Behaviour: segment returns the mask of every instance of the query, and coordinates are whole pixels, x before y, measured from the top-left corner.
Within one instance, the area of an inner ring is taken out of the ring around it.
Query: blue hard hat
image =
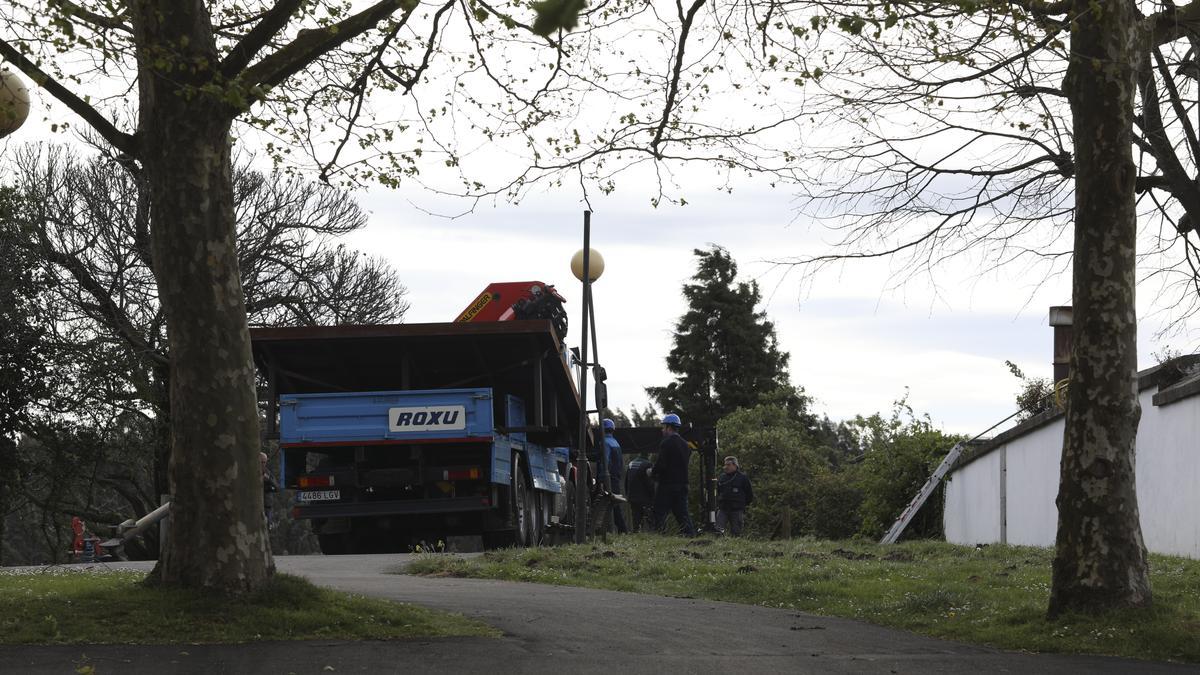
[[[605,430],[615,430],[615,422],[611,419],[606,418],[602,420],[602,428]]]
[[[666,415],[662,418],[661,425],[671,425],[677,427],[681,427],[681,422],[679,416],[676,414],[672,413]]]

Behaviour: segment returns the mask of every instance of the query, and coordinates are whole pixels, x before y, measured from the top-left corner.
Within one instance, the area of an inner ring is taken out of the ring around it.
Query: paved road
[[[460,612],[499,627],[506,635],[501,639],[468,638],[388,642],[259,643],[248,645],[177,646],[0,647],[0,673],[72,673],[81,663],[93,666],[97,674],[120,673],[340,673],[483,672],[647,674],[682,673],[1080,673],[1167,673],[1200,672],[1194,667],[1094,657],[1048,656],[1006,652],[921,637],[852,621],[744,605],[563,587],[463,579],[432,579],[386,574],[407,561],[405,556],[304,557],[277,558],[279,568],[334,588]]]

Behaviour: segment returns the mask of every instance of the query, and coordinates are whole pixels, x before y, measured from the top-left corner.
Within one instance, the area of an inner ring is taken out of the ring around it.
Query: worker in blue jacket
[[[614,436],[615,426],[614,420],[605,418],[601,421],[604,435],[604,442],[600,459],[597,470],[598,480],[614,494],[622,494],[622,475],[624,468],[622,448]],[[624,534],[628,531],[621,502],[614,501],[612,505],[613,513],[613,523],[618,533]]]
[[[681,423],[679,416],[672,413],[664,416],[662,420],[662,430],[663,436],[658,457],[649,475],[659,483],[655,496],[654,513],[655,526],[660,532],[664,530],[668,513],[672,514],[685,534],[690,537],[695,536],[696,532],[689,514],[687,494],[688,486],[688,464],[690,459],[691,449],[688,444],[678,433]]]

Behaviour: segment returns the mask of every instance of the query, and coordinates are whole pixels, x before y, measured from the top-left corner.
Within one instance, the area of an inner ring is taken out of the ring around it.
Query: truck
[[[558,296],[549,285],[519,281],[501,293],[491,286],[451,323],[307,327],[255,328],[251,330],[253,356],[264,382],[265,437],[279,443],[281,485],[295,494],[291,517],[310,521],[323,553],[338,554],[406,551],[418,543],[462,538],[488,546],[538,544],[574,527],[573,460],[580,448],[589,453],[594,440],[579,437],[580,401],[563,337],[565,319]],[[504,318],[473,319],[492,304],[519,308]]]
[[[265,441],[278,441],[280,484],[294,495],[291,517],[309,521],[323,554],[404,552],[424,543],[455,542],[458,548],[538,545],[572,538],[577,523],[595,526],[588,513],[576,518],[575,469],[580,452],[594,462],[602,439],[591,427],[580,437],[581,406],[575,376],[581,360],[565,346],[566,319],[562,296],[542,282],[507,282],[488,285],[451,323],[262,328],[251,328],[253,358],[261,375]],[[710,512],[716,435],[689,429],[694,448],[701,449],[701,504]],[[658,429],[621,430],[630,446],[656,453]],[[585,461],[585,483],[594,488],[594,464]]]

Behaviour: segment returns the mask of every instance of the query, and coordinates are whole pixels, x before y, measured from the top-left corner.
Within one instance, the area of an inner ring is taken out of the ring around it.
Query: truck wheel
[[[514,455],[512,466],[512,518],[515,542],[519,546],[529,546],[532,540],[533,516],[530,504],[530,493],[523,468],[520,464],[520,455]]]
[[[530,546],[538,546],[542,545],[546,528],[546,501],[542,492],[531,491],[531,498],[533,521],[533,525],[531,531],[531,537]]]

